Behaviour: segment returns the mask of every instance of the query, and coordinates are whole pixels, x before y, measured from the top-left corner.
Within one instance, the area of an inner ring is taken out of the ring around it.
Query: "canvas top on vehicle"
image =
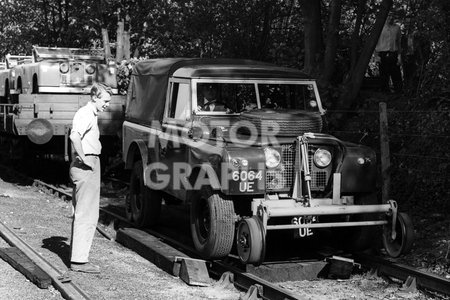
[[[127,120],[133,121],[143,124],[149,124],[154,120],[161,120],[163,115],[165,105],[168,82],[170,77],[184,78],[188,79],[201,78],[212,78],[216,79],[223,78],[264,79],[272,79],[277,78],[289,80],[310,79],[307,75],[297,70],[278,66],[271,64],[257,61],[240,59],[206,59],[184,58],[167,58],[165,59],[152,59],[139,62],[134,66],[130,82],[130,89],[128,95],[125,115]]]

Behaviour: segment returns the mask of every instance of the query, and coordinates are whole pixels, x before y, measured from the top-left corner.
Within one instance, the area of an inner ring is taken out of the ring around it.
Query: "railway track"
[[[209,271],[214,277],[231,282],[236,287],[247,292],[248,297],[259,297],[263,299],[299,299],[297,296],[281,288],[254,275],[248,273],[239,266],[232,257],[224,261],[216,261],[208,262]],[[446,297],[450,296],[450,280],[425,272],[381,258],[358,254],[353,257],[355,261],[369,268],[373,268],[377,269],[380,275],[391,277],[399,280],[417,284],[417,288],[440,293]],[[147,233],[156,237],[178,249],[182,249],[183,252],[192,257],[199,257],[194,249],[190,248],[173,238],[151,230],[146,230]],[[71,197],[71,192],[66,189],[48,184],[39,180],[34,180],[33,185],[37,186],[46,192],[57,196],[68,201]],[[107,214],[125,226],[132,226],[122,215],[101,208],[102,213]],[[99,231],[108,238],[112,239],[108,233],[102,232],[100,227]],[[55,270],[55,279],[62,275]],[[65,287],[69,286],[67,283],[60,286]],[[64,295],[68,292],[60,292]]]
[[[434,292],[440,293],[446,296],[450,296],[450,280],[431,273],[422,271],[412,267],[397,263],[382,257],[359,253],[351,255],[353,259],[364,267],[377,270],[378,276],[385,276],[397,279],[403,281],[407,285],[413,288],[416,284],[418,288]],[[295,295],[287,294],[283,290],[268,282],[251,274],[247,273],[240,268],[237,258],[232,257],[225,261],[212,261],[210,265],[209,271],[217,277],[221,277],[224,273],[229,272],[233,273],[234,283],[239,289],[257,291],[259,296],[265,299],[298,299]],[[192,257],[199,257],[199,254],[193,249],[181,243],[175,239],[152,230],[146,230],[146,232],[161,239],[171,245],[181,250]],[[103,212],[111,215],[117,218],[122,222],[130,224],[126,219],[114,213],[112,213],[104,209]]]
[[[246,291],[249,297],[255,297],[257,296],[263,299],[302,299],[288,291],[281,288],[276,285],[254,275],[246,272],[237,266],[237,258],[230,257],[229,262],[219,261],[208,261],[208,272],[216,279],[223,281],[228,281],[228,284],[232,284],[240,290]],[[198,252],[173,238],[150,229],[146,229],[145,232],[180,250],[189,256],[196,259],[201,259]],[[101,209],[101,212],[107,214],[125,224],[132,226],[125,218],[117,214],[106,209]]]
[[[56,267],[47,261],[35,250],[28,244],[19,237],[9,228],[0,221],[0,236],[10,245],[19,249],[38,266],[47,274],[48,274],[52,281],[52,285],[58,290],[65,299],[75,299],[80,300],[84,299],[89,300],[90,298],[84,291],[84,290],[74,283],[66,276],[65,272],[62,272]]]

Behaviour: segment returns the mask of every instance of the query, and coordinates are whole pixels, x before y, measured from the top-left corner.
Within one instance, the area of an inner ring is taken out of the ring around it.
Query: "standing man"
[[[100,134],[98,126],[98,113],[104,111],[109,105],[111,98],[111,89],[103,84],[95,83],[91,89],[91,100],[77,111],[74,117],[70,138],[75,153],[70,168],[70,177],[74,184],[73,197],[73,203],[74,211],[72,227],[71,244],[71,263],[70,268],[74,271],[89,273],[99,273],[101,268],[89,262],[89,254],[96,228],[99,216],[100,184],[100,176],[101,172],[99,156],[101,152]]]
[[[375,49],[380,61],[379,65],[382,88],[385,91],[390,92],[389,81],[391,78],[395,92],[402,92],[402,77],[400,69],[401,61],[401,30],[399,25],[395,24],[391,14],[389,15],[384,26]]]

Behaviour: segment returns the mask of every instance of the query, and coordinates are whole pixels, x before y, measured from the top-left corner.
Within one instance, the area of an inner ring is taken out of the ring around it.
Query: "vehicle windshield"
[[[44,59],[65,58],[69,59],[73,58],[84,59],[91,59],[100,60],[104,59],[104,54],[103,49],[91,49],[69,48],[60,48],[38,47],[34,47],[33,55],[35,56],[36,61],[40,61]]]
[[[291,109],[311,111],[319,111],[318,103],[314,89],[314,85],[309,82],[283,83],[252,82],[246,83],[218,82],[199,82],[197,85],[197,106],[196,113],[205,114],[228,114],[239,113],[259,108],[277,109]]]

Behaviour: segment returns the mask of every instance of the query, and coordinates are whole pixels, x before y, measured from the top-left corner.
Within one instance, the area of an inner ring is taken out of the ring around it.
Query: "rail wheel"
[[[137,227],[145,227],[154,226],[160,217],[162,197],[161,193],[149,188],[144,185],[142,161],[137,161],[134,165],[130,180],[129,194],[126,200],[126,214],[129,221],[133,223]]]
[[[257,217],[254,216],[240,221],[238,225],[236,241],[238,255],[243,263],[248,264],[260,265],[264,259],[265,253],[265,236],[261,222]]]
[[[191,204],[190,213],[191,232],[194,245],[197,251],[201,253],[204,258],[213,259],[224,257],[230,253],[233,243],[235,224],[235,215],[233,202],[227,199],[223,199],[221,195],[213,191],[209,188],[203,188],[200,192],[193,195]]]
[[[392,257],[397,257],[410,251],[412,247],[414,239],[414,230],[412,222],[408,215],[405,213],[400,212],[397,216],[396,227],[396,235],[395,239],[392,239],[392,223],[386,224],[383,229],[383,244],[388,255]]]

